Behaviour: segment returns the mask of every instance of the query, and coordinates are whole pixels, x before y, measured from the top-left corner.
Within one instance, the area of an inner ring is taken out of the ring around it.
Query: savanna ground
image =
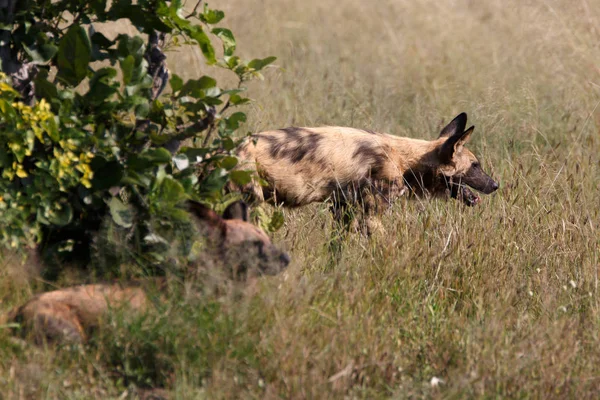
[[[164,384],[174,398],[498,398],[596,398],[600,388],[600,293],[598,289],[600,204],[599,176],[600,156],[600,6],[589,0],[526,1],[515,0],[465,1],[248,0],[210,4],[225,11],[242,51],[254,56],[277,55],[280,69],[270,71],[266,81],[251,86],[248,132],[287,126],[344,125],[421,138],[434,138],[444,123],[465,110],[476,128],[470,147],[480,158],[485,170],[500,181],[501,189],[474,208],[465,208],[455,201],[400,201],[383,221],[387,233],[369,238],[350,236],[338,264],[331,266],[327,251],[332,222],[325,206],[314,206],[286,212],[286,223],[274,240],[290,252],[293,262],[285,274],[256,281],[247,288],[205,294],[200,301],[184,295],[161,307],[150,317],[128,324],[114,323],[87,347],[46,349],[15,343],[4,329],[0,331],[0,393],[7,398],[112,398],[132,396],[132,386]],[[8,259],[0,277],[1,310],[17,304],[39,288],[39,283],[23,278],[16,261]],[[170,57],[171,70],[186,77],[202,76],[204,68],[199,55],[187,52]]]

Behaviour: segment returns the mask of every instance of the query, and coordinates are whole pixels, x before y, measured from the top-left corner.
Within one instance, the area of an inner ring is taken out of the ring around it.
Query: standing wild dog
[[[20,307],[13,310],[1,318],[5,322],[15,322],[20,323],[25,332],[31,333],[38,344],[47,341],[85,342],[88,330],[98,325],[104,315],[111,309],[126,308],[133,311],[144,312],[153,302],[152,294],[164,292],[167,286],[166,278],[150,278],[123,284],[91,284],[72,287],[39,294]],[[247,221],[247,207],[242,203],[235,203],[227,208],[222,218],[213,211],[199,203],[189,201],[188,206],[199,232],[206,240],[207,250],[201,259],[192,264],[191,268],[201,268],[205,262],[211,267],[215,261],[226,267],[228,276],[235,278],[264,274],[273,275],[284,269],[290,261],[289,256],[275,247],[264,232]]]
[[[481,200],[468,187],[489,195],[498,188],[498,184],[483,171],[477,158],[465,146],[473,131],[473,126],[465,130],[468,116],[463,112],[443,128],[437,139],[430,141],[401,137],[346,127],[288,128],[255,134],[240,150],[240,168],[256,168],[258,174],[267,184],[262,188],[256,181],[242,189],[260,201],[264,200],[292,207],[333,199],[333,212],[339,217],[348,204],[359,204],[367,215],[382,207],[386,208],[407,190],[417,195],[436,195],[449,194],[470,206],[476,205]]]

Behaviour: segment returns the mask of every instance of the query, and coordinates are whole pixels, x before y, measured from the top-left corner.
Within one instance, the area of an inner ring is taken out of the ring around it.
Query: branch
[[[206,147],[210,138],[215,127],[214,123],[210,128],[205,137],[203,141],[203,147]],[[231,106],[230,101],[229,99],[219,113],[219,115],[221,115]],[[237,88],[239,89],[244,81],[241,77],[238,82]]]
[[[191,124],[184,124],[177,126],[177,130],[179,133],[174,137],[181,140],[191,137],[200,132],[208,128],[214,121],[216,113],[216,109],[212,106],[207,112],[207,116],[204,118]]]
[[[157,34],[154,30],[149,36],[147,49],[144,57],[148,63],[148,73],[153,77],[152,100],[158,98],[164,89],[168,81],[169,75],[169,71],[166,65],[166,56],[162,50],[165,42],[165,34],[163,33]]]
[[[192,11],[189,15],[185,16],[185,19],[187,19],[195,15],[196,12],[202,1],[203,0],[199,0],[195,6]]]
[[[166,86],[169,76],[169,71],[166,65],[166,56],[162,50],[165,40],[166,35],[163,33],[158,34],[153,30],[148,37],[148,45],[144,57],[148,64],[148,72],[152,77],[152,91],[151,100],[156,100],[160,95]],[[150,119],[137,119],[135,126],[135,130],[143,131],[147,130],[151,123]],[[148,145],[147,141],[142,147]]]
[[[148,63],[148,73],[153,77],[152,100],[157,99],[165,88],[169,77],[169,71],[166,65],[166,56],[162,49],[165,43],[166,34],[162,33],[151,32],[149,36],[147,49],[144,57]],[[183,140],[196,136],[198,132],[202,132],[210,127],[210,130],[205,139],[207,141],[210,134],[214,128],[214,123],[216,112],[216,108],[212,107],[207,111],[206,117],[194,123],[179,125],[176,129],[178,133],[162,146],[174,154],[179,150]],[[136,129],[141,130],[146,130],[150,125],[150,120],[136,120]],[[193,14],[202,2],[199,0],[194,9]],[[228,102],[221,112],[229,106]]]
[[[176,128],[179,133],[162,146],[174,154],[179,150],[182,141],[196,136],[198,133],[203,131],[213,124],[217,110],[212,106],[208,111],[206,117],[191,124],[184,124],[180,125]]]

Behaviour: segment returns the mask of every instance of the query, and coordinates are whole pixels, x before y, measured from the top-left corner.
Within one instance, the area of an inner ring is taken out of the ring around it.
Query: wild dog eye
[[[479,162],[475,162],[471,165],[473,166],[471,167],[478,168],[480,167],[480,163]]]

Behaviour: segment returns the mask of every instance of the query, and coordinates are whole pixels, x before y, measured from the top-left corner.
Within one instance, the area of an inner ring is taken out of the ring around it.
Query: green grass
[[[248,131],[290,126],[345,125],[420,138],[434,138],[444,123],[465,110],[476,128],[470,148],[479,156],[485,169],[500,181],[501,189],[472,210],[454,201],[399,201],[383,222],[386,232],[368,239],[350,235],[337,265],[331,267],[327,250],[332,222],[325,206],[316,205],[286,212],[286,225],[276,236],[276,242],[289,250],[294,261],[285,274],[251,283],[247,288],[230,288],[201,294],[183,293],[153,313],[144,323],[111,324],[86,348],[42,349],[16,342],[0,328],[0,392],[8,398],[106,398],[131,395],[133,386],[164,385],[175,398],[596,398],[600,385],[599,307],[598,272],[600,265],[599,202],[600,151],[600,10],[589,0],[533,2],[516,0],[477,2],[457,0],[429,1],[249,1],[210,4],[224,9],[242,52],[255,56],[277,55],[280,68],[267,73],[267,81],[251,84],[251,95],[258,100],[249,107]],[[39,285],[24,278],[13,260],[10,267],[0,269],[0,310],[6,310],[39,289]],[[170,58],[170,70],[188,78],[208,73],[197,53],[187,52]],[[149,358],[157,368],[135,369]],[[436,388],[430,384],[434,376],[444,381]]]

